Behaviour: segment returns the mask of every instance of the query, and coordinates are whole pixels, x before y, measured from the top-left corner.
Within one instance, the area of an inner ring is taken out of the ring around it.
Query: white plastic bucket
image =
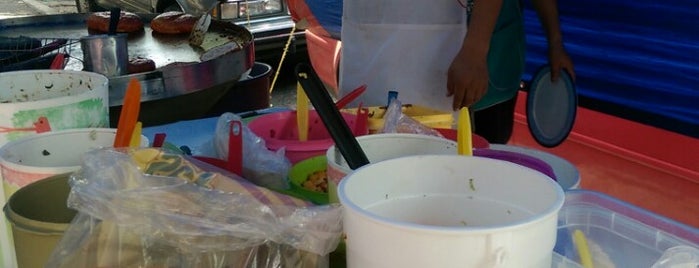
[[[116,129],[104,128],[83,128],[49,132],[25,137],[6,144],[0,148],[0,170],[2,174],[4,193],[7,200],[17,190],[35,181],[55,175],[76,171],[80,168],[83,154],[93,149],[112,146],[116,133]],[[142,146],[147,146],[148,140],[141,136]]]
[[[398,158],[367,165],[353,172],[340,182],[338,190],[340,201],[344,207],[343,222],[348,268],[417,267],[517,267],[550,267],[556,238],[558,212],[563,205],[564,195],[562,188],[554,181],[540,172],[509,162],[485,158],[453,155],[424,155]]]
[[[375,134],[356,137],[360,146],[365,153],[370,163],[374,163],[385,160],[406,156],[432,154],[456,154],[457,150],[457,143],[451,140],[437,137],[415,134],[388,133],[384,134]],[[326,150],[329,200],[332,204],[339,202],[337,195],[337,186],[342,179],[352,171],[343,157],[335,145],[333,145]]]
[[[0,73],[0,126],[3,130],[0,134],[0,145],[27,135],[65,129],[84,128],[109,127],[108,78],[102,75],[90,72],[59,70],[31,70]]]
[[[68,129],[94,127],[109,127],[108,78],[101,74],[90,72],[62,70],[25,70],[0,73],[0,130],[0,146],[26,136],[44,132]],[[0,267],[16,267],[10,232],[5,235],[6,223],[3,215],[0,220]],[[9,195],[0,196],[0,204],[4,204],[5,200],[10,199]]]
[[[498,144],[492,144],[490,148],[492,149],[513,152],[524,154],[540,159],[550,165],[556,177],[558,182],[564,190],[577,189],[579,188],[581,179],[580,174],[576,166],[565,159],[556,155],[540,150],[517,146]]]
[[[0,146],[0,174],[2,174],[2,181],[4,198],[0,200],[3,205],[19,189],[33,182],[55,175],[72,172],[78,170],[82,162],[82,155],[89,150],[102,147],[111,147],[116,133],[116,129],[102,128],[79,128],[47,132],[23,137]],[[4,267],[16,267],[14,249],[11,238],[11,233],[8,229],[7,235],[3,235],[2,245]],[[146,137],[141,136],[141,145],[146,147],[149,142]],[[8,228],[3,214],[0,226],[5,227],[1,232]]]

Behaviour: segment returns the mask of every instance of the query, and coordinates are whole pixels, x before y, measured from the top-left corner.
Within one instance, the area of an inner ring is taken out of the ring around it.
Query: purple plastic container
[[[537,158],[527,155],[519,153],[499,150],[491,149],[482,148],[478,149],[474,149],[473,155],[479,157],[483,157],[502,160],[518,164],[538,171],[550,177],[554,180],[557,180],[552,168],[549,164]]]

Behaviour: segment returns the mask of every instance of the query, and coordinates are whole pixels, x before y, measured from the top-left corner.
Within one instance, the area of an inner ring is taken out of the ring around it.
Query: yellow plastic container
[[[451,112],[438,110],[418,105],[408,104],[404,104],[401,111],[406,115],[427,126],[433,128],[452,128],[454,123],[454,119]],[[386,112],[386,106],[381,106],[379,107],[367,107],[369,116],[368,121],[369,134],[376,133],[384,127],[384,120],[383,118]],[[358,113],[356,108],[350,108],[348,109],[343,109],[343,111],[354,114]]]
[[[61,239],[77,212],[67,207],[66,202],[71,189],[68,183],[70,173],[57,175],[31,183],[15,192],[4,207],[4,212],[12,227],[18,267],[25,268],[39,268],[44,267],[54,249]]]

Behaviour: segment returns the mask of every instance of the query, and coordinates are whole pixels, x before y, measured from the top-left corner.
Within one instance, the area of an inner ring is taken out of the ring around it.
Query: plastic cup
[[[349,268],[403,267],[551,267],[553,248],[556,241],[557,215],[564,202],[563,189],[546,175],[523,166],[505,161],[486,158],[451,155],[420,155],[387,160],[359,168],[341,181],[338,189],[340,201],[344,208],[343,217],[347,264]]]

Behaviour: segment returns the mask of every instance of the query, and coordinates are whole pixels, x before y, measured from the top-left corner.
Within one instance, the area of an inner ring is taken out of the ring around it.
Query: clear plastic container
[[[598,192],[582,190],[571,190],[566,193],[566,201],[559,213],[559,228],[555,253],[560,254],[562,258],[554,258],[554,267],[577,267],[570,262],[581,264],[587,254],[581,254],[571,235],[578,229],[583,233],[588,246],[593,267],[652,267],[663,255],[669,249],[681,246],[686,246],[699,249],[699,229],[688,226],[645,210]],[[697,267],[695,266],[672,266],[676,267]]]

